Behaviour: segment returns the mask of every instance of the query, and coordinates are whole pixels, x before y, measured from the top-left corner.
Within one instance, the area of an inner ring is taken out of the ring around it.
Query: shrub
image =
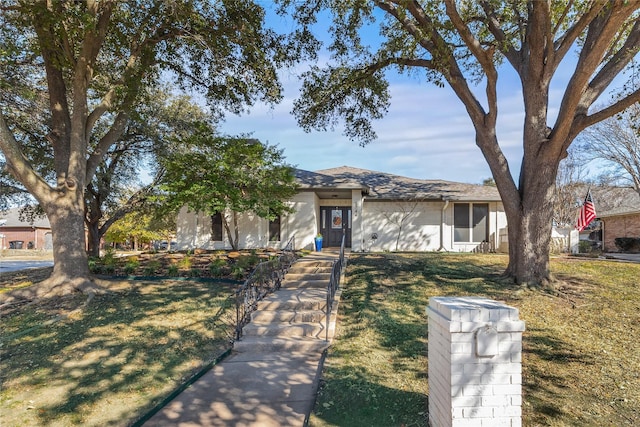
[[[626,237],[620,237],[614,239],[614,243],[619,250],[623,252],[635,252],[640,251],[640,238]]]
[[[125,274],[130,275],[138,268],[139,264],[137,258],[132,258],[134,259],[129,259],[125,264],[124,268]]]
[[[144,271],[144,275],[147,276],[151,276],[155,274],[157,270],[161,267],[161,263],[157,260],[152,260],[145,266]]]
[[[239,280],[243,279],[245,275],[245,269],[240,266],[236,265],[235,264],[232,268],[231,275],[234,279]]]
[[[260,259],[256,254],[252,254],[250,255],[242,256],[238,258],[235,265],[239,268],[246,269],[244,270],[249,269],[255,267],[258,263]]]
[[[584,240],[580,240],[579,243],[579,253],[590,253],[592,249],[592,245],[590,241]]]
[[[223,259],[214,259],[209,265],[209,271],[212,277],[221,277],[223,274],[223,269],[226,265],[227,264],[225,260]]]
[[[167,273],[170,276],[178,276],[178,267],[179,266],[171,264],[173,265],[168,266]]]
[[[188,253],[186,254],[185,254],[184,258],[181,259],[179,263],[180,268],[183,269],[187,270],[191,269],[192,264],[192,260],[190,254]]]
[[[115,264],[116,266],[118,260],[115,256],[115,252],[113,248],[109,247],[105,250],[105,252],[101,260],[103,265],[106,266],[110,266],[115,267]]]
[[[88,261],[88,266],[91,273],[99,273],[101,269],[100,265],[99,264],[99,258],[91,257],[90,257]]]

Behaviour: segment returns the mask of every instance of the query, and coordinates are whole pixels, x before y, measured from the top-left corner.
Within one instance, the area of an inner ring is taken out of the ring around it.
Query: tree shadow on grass
[[[98,295],[81,312],[72,311],[84,302],[84,296],[44,301],[13,315],[9,324],[22,323],[22,327],[3,337],[1,368],[3,382],[15,388],[13,395],[25,395],[25,390],[29,390],[38,422],[43,426],[55,421],[71,425],[85,424],[98,411],[121,411],[108,414],[98,425],[123,425],[123,417],[135,417],[140,410],[151,406],[170,390],[183,382],[202,365],[224,352],[228,346],[229,327],[223,308],[229,305],[228,297],[234,290],[228,286],[213,283],[169,282],[134,285],[130,288]],[[68,317],[59,317],[60,313],[68,313]],[[58,321],[42,324],[57,317]]]
[[[311,427],[324,425],[358,427],[395,426],[428,426],[428,398],[425,394],[388,387],[378,383],[376,377],[368,373],[356,371],[351,367],[328,370],[326,378],[321,382],[318,394],[318,402],[309,423]]]

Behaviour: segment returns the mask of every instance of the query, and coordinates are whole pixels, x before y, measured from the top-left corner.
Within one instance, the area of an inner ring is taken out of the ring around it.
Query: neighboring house
[[[463,252],[494,250],[499,246],[499,236],[506,233],[507,221],[499,194],[495,187],[436,180],[423,180],[343,166],[314,172],[295,170],[300,191],[289,201],[294,213],[285,214],[271,222],[249,213],[239,215],[240,249],[282,247],[294,236],[296,248],[313,249],[315,236],[319,233],[323,235],[323,247],[339,247],[344,233],[347,247],[356,252],[395,251],[442,251]],[[211,217],[183,209],[177,219],[177,243],[179,249],[230,249],[219,215]]]
[[[619,237],[629,237],[640,238],[640,197],[635,192],[635,196],[631,196],[627,201],[626,205],[603,212],[598,212],[598,217],[602,222],[602,230],[603,250],[606,252],[618,252],[620,249],[615,246],[615,239]]]
[[[20,208],[14,208],[0,214],[0,232],[0,247],[3,249],[37,249],[52,250],[52,239],[51,228],[48,219],[40,217],[35,218],[33,222],[23,221],[20,218]]]

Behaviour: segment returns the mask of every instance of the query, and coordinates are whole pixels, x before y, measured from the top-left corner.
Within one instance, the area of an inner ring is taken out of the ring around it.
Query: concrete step
[[[311,280],[329,280],[331,276],[330,272],[328,273],[292,273],[290,270],[285,276],[285,281]]]
[[[275,310],[324,310],[326,306],[326,299],[327,291],[323,288],[295,289],[284,288],[270,295],[265,299],[258,303],[258,310],[272,311]]]
[[[310,337],[258,337],[244,336],[242,339],[234,343],[234,350],[240,353],[250,352],[253,353],[272,353],[276,352],[299,353],[316,353],[324,351],[328,347],[329,343],[323,339],[318,339]]]
[[[277,324],[265,325],[250,323],[243,328],[243,335],[246,337],[256,337],[260,336],[277,337],[313,337],[323,339],[326,337],[326,322],[317,322],[315,323],[309,323]]]
[[[284,311],[264,311],[260,310],[252,313],[251,318],[251,323],[257,324],[284,323],[318,322],[322,321],[325,317],[325,312],[321,310]]]
[[[281,289],[327,289],[329,282],[328,278],[325,280],[287,280],[283,281],[281,285]]]
[[[312,265],[308,265],[311,263],[304,263],[300,264],[295,264],[289,269],[288,273],[293,274],[306,274],[327,273],[331,273],[332,267],[331,265],[322,266]]]

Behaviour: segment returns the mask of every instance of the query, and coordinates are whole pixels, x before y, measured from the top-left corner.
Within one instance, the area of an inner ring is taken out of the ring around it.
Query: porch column
[[[351,250],[355,252],[363,252],[363,229],[364,225],[363,218],[363,201],[362,190],[358,189],[359,190],[352,190],[352,224],[351,231],[352,235],[351,242]]]

